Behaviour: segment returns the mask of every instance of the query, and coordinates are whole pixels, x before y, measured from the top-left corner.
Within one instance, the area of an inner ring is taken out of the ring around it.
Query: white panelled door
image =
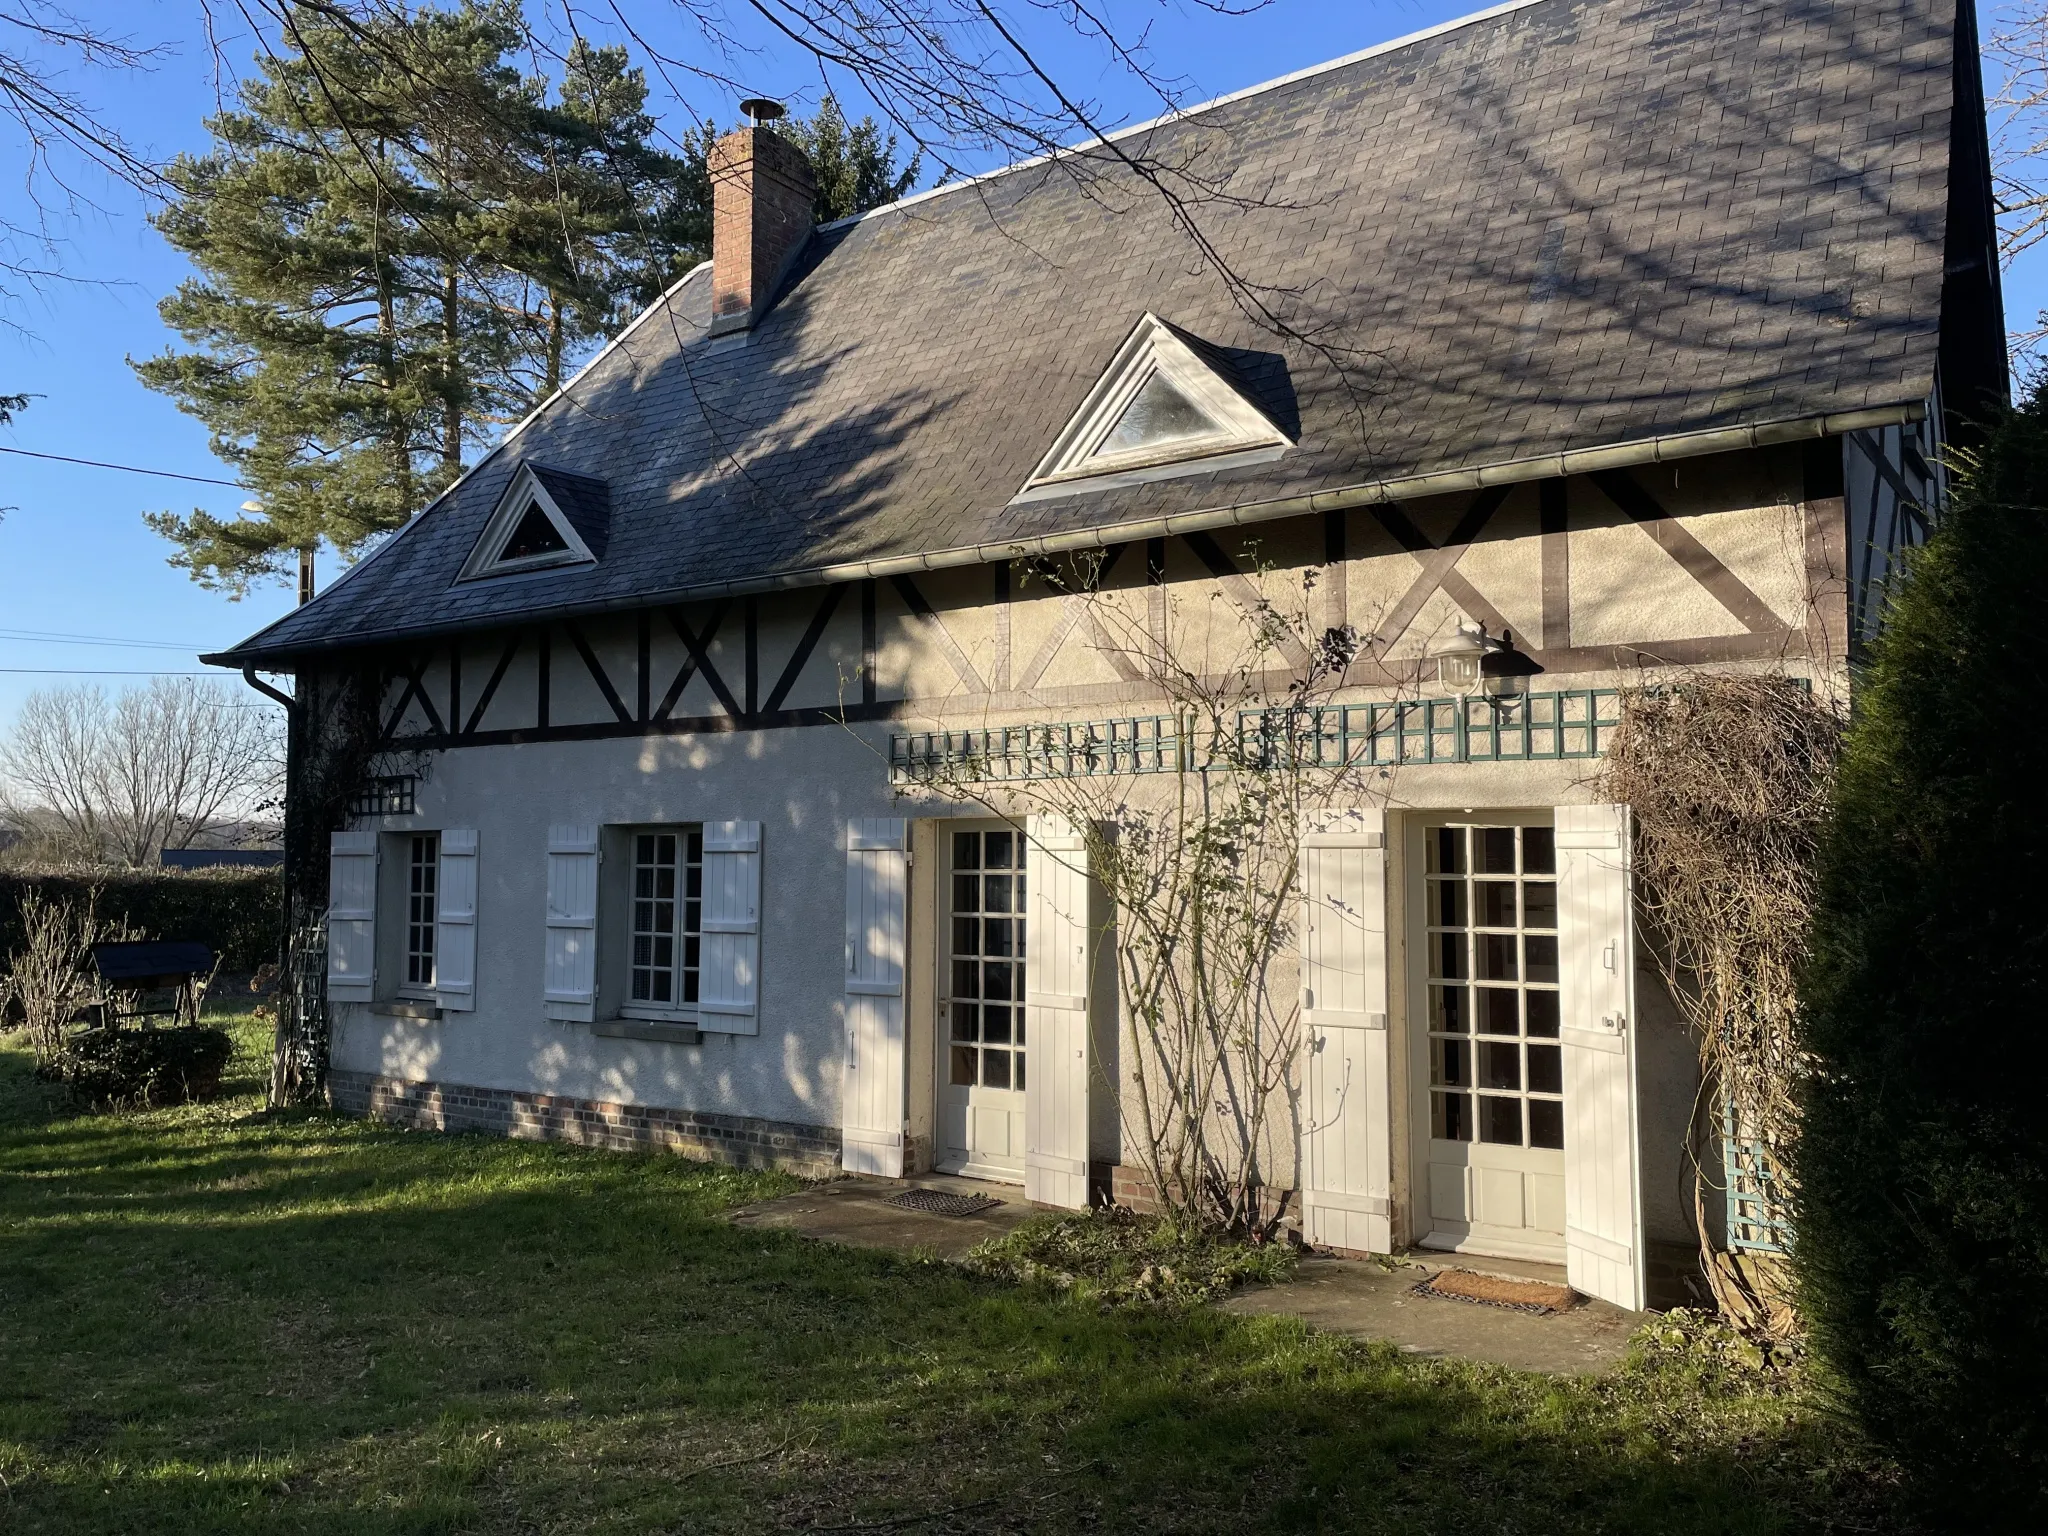
[[[374,831],[336,831],[330,836],[330,895],[327,915],[328,937],[327,993],[335,1001],[371,1001],[374,995],[376,947],[376,916],[378,837]]]
[[[1391,1252],[1392,1141],[1389,1062],[1385,866],[1385,813],[1379,807],[1313,812],[1305,818],[1299,859],[1303,898],[1302,1014],[1307,1050],[1307,1098],[1303,1135],[1305,1237],[1312,1244],[1369,1252]]]
[[[848,1172],[900,1177],[905,1173],[904,1133],[907,1101],[907,1067],[905,1051],[905,979],[908,867],[907,823],[903,819],[865,818],[848,822],[847,850],[845,1019],[846,1045],[842,1097],[842,1166]]]
[[[476,921],[478,897],[478,833],[473,829],[444,829],[439,835],[434,979],[437,1004],[446,1011],[470,1011],[476,1008]]]
[[[1645,1302],[1638,1182],[1634,1038],[1630,823],[1627,806],[1603,804],[1559,807],[1554,814],[1559,868],[1559,927],[1564,1096],[1564,1219],[1569,1280],[1577,1290],[1638,1311]]]
[[[1028,1020],[1025,1173],[1026,1198],[1047,1205],[1079,1209],[1087,1206],[1090,937],[1087,919],[1088,879],[1086,841],[1070,824],[1057,816],[1032,816],[1027,827],[1030,964],[1025,1015]]]
[[[597,826],[558,824],[549,826],[546,859],[546,931],[544,965],[544,1015],[551,1019],[589,1022],[594,1018],[596,997],[596,928],[599,851]]]

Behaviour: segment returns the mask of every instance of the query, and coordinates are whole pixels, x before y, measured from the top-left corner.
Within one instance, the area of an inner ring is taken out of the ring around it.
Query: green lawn
[[[30,1075],[24,1051],[0,1047],[0,1530],[26,1532],[1147,1531],[1741,1532],[1885,1529],[1888,1488],[1839,1432],[1795,1397],[1762,1393],[1676,1349],[1592,1383],[1412,1360],[1275,1321],[1241,1321],[1209,1311],[1112,1310],[968,1276],[948,1266],[733,1230],[716,1213],[794,1183],[681,1161],[400,1131],[327,1117],[264,1118],[257,1097],[259,1034],[245,1021],[234,1099],[133,1117],[69,1116]]]

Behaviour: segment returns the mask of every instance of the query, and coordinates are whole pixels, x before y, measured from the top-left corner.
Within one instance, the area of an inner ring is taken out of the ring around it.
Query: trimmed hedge
[[[1860,685],[1823,857],[1813,956],[1805,982],[1806,1040],[1816,1066],[1804,1091],[1795,1258],[1814,1347],[1836,1391],[1955,1528],[2048,1530],[2048,1003],[2048,816],[2048,718],[2042,695],[2042,594],[2048,591],[2048,398],[2040,391],[2001,423],[1931,542],[1913,558]]]
[[[218,1091],[222,1071],[233,1053],[233,1040],[224,1030],[184,1026],[164,1029],[96,1029],[74,1037],[59,1057],[37,1071],[46,1079],[63,1082],[77,1101],[91,1107],[145,1107],[208,1098]]]
[[[86,868],[0,872],[0,960],[14,951],[21,939],[19,911],[23,892],[35,889],[52,901],[82,901],[96,885],[99,890],[98,912],[107,920],[126,920],[149,939],[203,941],[220,956],[223,973],[245,974],[277,961],[282,909],[282,882],[277,870],[160,871]]]

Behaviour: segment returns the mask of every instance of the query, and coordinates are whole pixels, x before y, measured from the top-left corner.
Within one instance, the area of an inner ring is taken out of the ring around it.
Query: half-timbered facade
[[[1276,586],[1304,594],[1316,628],[1356,634],[1338,729],[1372,786],[1303,824],[1297,964],[1305,1042],[1276,1162],[1310,1241],[1353,1251],[1417,1244],[1563,1263],[1580,1289],[1635,1307],[1660,1291],[1658,1254],[1694,1251],[1684,1157],[1698,1107],[1694,1052],[1636,950],[1626,813],[1587,788],[1624,686],[1700,668],[1772,668],[1841,695],[1895,559],[1940,507],[1942,448],[2003,394],[2004,361],[1971,11],[1941,0],[1524,0],[1123,135],[1155,163],[1229,167],[1228,194],[1191,208],[1224,268],[1198,258],[1167,207],[1102,152],[1015,169],[812,231],[807,168],[769,129],[742,130],[719,149],[717,250],[442,498],[314,601],[215,661],[294,675],[301,713],[371,677],[380,756],[328,849],[327,984],[336,1103],[397,1118],[901,1176],[936,1167],[1014,1183],[1055,1206],[1131,1188],[1111,950],[1120,939],[1064,825],[997,819],[934,788],[932,767],[978,752],[995,776],[1017,726],[1084,745],[1067,770],[1171,773],[1188,766],[1146,671],[1100,634],[1103,601],[1163,638],[1174,614],[1239,612]],[[1439,685],[1436,655],[1464,624],[1527,659],[1526,692],[1505,703]],[[1032,579],[1039,562],[1087,551],[1090,593]]]

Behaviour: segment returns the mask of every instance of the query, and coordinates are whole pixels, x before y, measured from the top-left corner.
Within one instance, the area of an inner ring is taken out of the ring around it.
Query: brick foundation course
[[[365,1073],[334,1071],[329,1074],[330,1101],[341,1111],[420,1129],[487,1132],[517,1139],[552,1140],[619,1151],[663,1150],[742,1167],[779,1169],[815,1179],[839,1174],[840,1136],[836,1128],[646,1105],[622,1104],[512,1090],[430,1082],[414,1082]]]

